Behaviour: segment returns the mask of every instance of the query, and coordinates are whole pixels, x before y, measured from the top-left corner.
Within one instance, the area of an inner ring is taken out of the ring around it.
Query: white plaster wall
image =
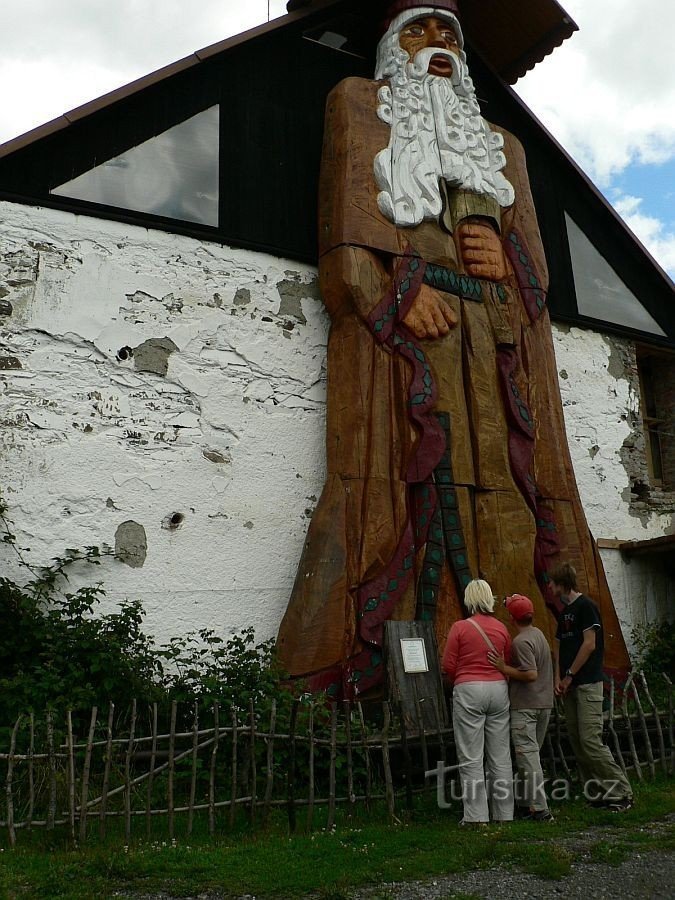
[[[0,371],[0,484],[27,560],[41,565],[68,547],[114,545],[117,526],[131,519],[144,527],[148,554],[141,569],[107,556],[100,568],[81,572],[83,582],[103,581],[109,608],[122,598],[141,598],[147,613],[146,630],[160,641],[205,626],[222,634],[253,624],[260,640],[275,634],[286,606],[309,519],[324,481],[325,348],[328,320],[319,300],[314,269],[267,256],[87,217],[1,203],[0,296],[13,305],[13,314],[4,321],[1,355],[19,361],[21,368]],[[134,359],[118,360],[118,349],[168,337],[176,345],[165,375],[138,371]],[[2,570],[23,578],[11,548],[0,543]],[[162,527],[163,520],[177,511],[186,518],[176,531]]]
[[[602,560],[623,634],[631,652],[634,645],[632,637],[633,630],[649,623],[673,620],[675,613],[675,583],[664,564],[665,560],[658,557],[646,557],[642,556],[627,558],[617,550],[600,550]]]
[[[596,332],[553,324],[553,334],[566,429],[574,469],[583,505],[590,528],[596,539],[645,540],[662,536],[672,531],[675,521],[673,513],[661,514],[655,511],[639,516],[632,513],[629,505],[630,479],[621,457],[622,445],[632,432],[630,421],[639,416],[640,399],[625,376],[612,374],[610,363],[612,348],[611,340]]]

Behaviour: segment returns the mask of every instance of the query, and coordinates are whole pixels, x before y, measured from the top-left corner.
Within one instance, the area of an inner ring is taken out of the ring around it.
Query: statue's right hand
[[[447,335],[458,323],[458,317],[452,308],[437,291],[426,284],[422,284],[416,297],[402,321],[418,339],[427,339],[432,340]]]

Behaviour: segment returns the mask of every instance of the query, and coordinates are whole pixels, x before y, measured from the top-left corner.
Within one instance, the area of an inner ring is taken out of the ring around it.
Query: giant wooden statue
[[[378,48],[376,80],[346,79],[328,97],[319,202],[321,292],[332,321],[328,352],[327,482],[313,518],[278,643],[281,662],[292,675],[307,677],[311,688],[350,698],[375,690],[381,684],[383,623],[388,619],[433,619],[441,647],[451,624],[462,615],[461,599],[466,582],[480,573],[500,596],[517,591],[533,598],[541,627],[554,634],[555,601],[548,593],[546,572],[560,559],[572,561],[587,592],[599,602],[607,636],[606,663],[615,669],[626,666],[625,649],[598,555],[581,508],[567,446],[546,300],[547,271],[521,144],[511,135],[482,119],[467,66],[456,0],[443,0],[428,6],[414,0],[399,0],[390,8],[388,25]]]

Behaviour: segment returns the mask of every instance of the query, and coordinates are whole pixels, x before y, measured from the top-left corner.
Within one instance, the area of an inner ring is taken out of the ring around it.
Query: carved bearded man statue
[[[481,575],[499,595],[522,592],[535,601],[538,622],[552,634],[556,619],[544,611],[545,602],[556,611],[545,573],[562,557],[574,564],[591,596],[599,598],[607,628],[610,666],[625,666],[625,650],[599,558],[581,509],[567,447],[546,301],[547,271],[521,144],[511,135],[483,120],[467,66],[456,0],[431,4],[401,0],[390,8],[388,25],[378,47],[376,82],[347,78],[328,97],[319,203],[320,288],[332,321],[328,354],[327,482],[312,521],[278,643],[281,662],[291,675],[306,677],[312,689],[347,698],[373,691],[382,683],[382,626],[387,619],[432,620],[441,646],[452,623],[463,615],[461,599],[468,580]]]

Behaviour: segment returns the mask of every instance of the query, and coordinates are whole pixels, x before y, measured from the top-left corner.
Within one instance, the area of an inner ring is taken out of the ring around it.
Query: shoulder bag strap
[[[497,656],[501,655],[485,631],[479,623],[472,617],[468,621],[472,624],[481,635],[488,646]]]

